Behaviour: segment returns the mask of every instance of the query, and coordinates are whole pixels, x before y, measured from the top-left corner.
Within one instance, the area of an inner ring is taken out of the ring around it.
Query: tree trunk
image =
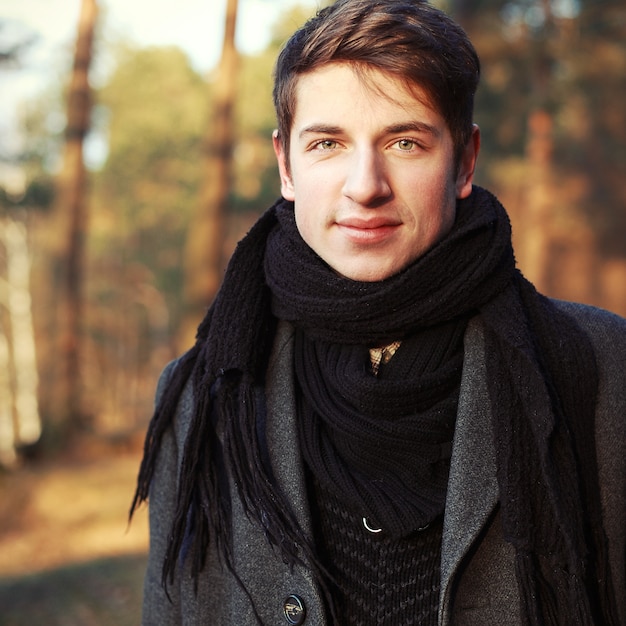
[[[57,211],[62,233],[60,301],[59,323],[61,328],[59,353],[60,361],[60,405],[58,409],[70,428],[79,427],[86,419],[82,404],[81,352],[82,288],[88,211],[86,195],[86,174],[83,156],[84,139],[89,129],[91,108],[91,93],[88,77],[92,56],[94,30],[98,12],[96,0],[82,0],[73,68],[68,98],[66,138],[63,159],[63,168],[60,178]]]
[[[524,260],[524,272],[540,291],[547,291],[549,280],[550,249],[552,240],[551,212],[552,186],[553,119],[544,109],[537,109],[530,114],[528,122],[528,137],[526,149],[528,180],[525,193],[524,234],[522,255]]]
[[[185,249],[185,296],[187,312],[180,333],[180,349],[186,349],[192,343],[197,326],[218,290],[222,279],[225,232],[225,220],[232,183],[232,152],[234,141],[234,108],[236,96],[239,58],[235,40],[238,0],[228,0],[226,14],[223,46],[215,83],[211,117],[205,140],[205,172],[197,210],[191,221]]]
[[[553,181],[554,121],[549,107],[553,60],[548,47],[548,43],[556,28],[551,11],[550,0],[540,0],[539,4],[544,14],[544,23],[539,33],[531,40],[533,103],[527,122],[526,158],[528,167],[528,183],[526,187],[525,210],[525,225],[523,255],[525,260],[524,271],[540,292],[548,290],[553,232]]]
[[[6,217],[2,223],[1,237],[5,253],[6,279],[3,283],[4,288],[2,302],[8,312],[7,325],[10,342],[3,335],[0,347],[0,368],[4,369],[0,382],[0,394],[4,395],[0,411],[0,462],[14,461],[16,447],[35,444],[41,436],[41,423],[38,399],[38,376],[30,288],[30,258],[27,242],[26,229],[23,224]],[[13,385],[9,377],[9,372],[13,372]]]
[[[15,448],[15,427],[13,413],[12,391],[10,377],[10,357],[9,346],[3,329],[0,329],[0,464],[4,467],[10,467],[14,465],[17,458]]]

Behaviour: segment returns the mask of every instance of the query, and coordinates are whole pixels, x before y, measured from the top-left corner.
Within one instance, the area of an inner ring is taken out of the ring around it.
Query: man
[[[274,96],[279,126],[274,138],[283,198],[264,214],[235,251],[219,295],[199,329],[196,346],[166,369],[159,384],[157,409],[149,429],[134,507],[150,495],[151,544],[144,599],[144,624],[311,624],[418,625],[625,624],[626,321],[601,310],[545,299],[516,271],[507,214],[491,193],[472,185],[481,136],[472,122],[473,97],[479,78],[479,59],[463,31],[443,13],[418,0],[338,0],[295,33],[277,59]]]

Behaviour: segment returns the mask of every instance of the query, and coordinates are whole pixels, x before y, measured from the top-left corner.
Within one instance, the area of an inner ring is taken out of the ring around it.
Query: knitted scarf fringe
[[[199,576],[205,566],[209,547],[213,545],[223,566],[232,574],[238,585],[249,598],[258,623],[262,622],[253,600],[235,568],[231,533],[230,480],[235,486],[246,516],[259,523],[268,540],[278,551],[283,561],[292,568],[297,565],[309,568],[320,584],[321,593],[329,608],[332,618],[336,619],[330,588],[331,577],[315,557],[312,545],[292,515],[290,505],[277,488],[262,441],[264,433],[265,400],[259,380],[255,380],[236,366],[240,362],[257,361],[251,371],[264,371],[274,333],[275,320],[268,320],[268,325],[260,329],[251,324],[230,324],[228,334],[215,329],[212,318],[217,315],[226,320],[240,319],[239,299],[223,288],[198,329],[195,345],[180,358],[148,428],[136,491],[130,508],[130,518],[141,503],[147,501],[162,438],[174,419],[179,399],[190,379],[194,390],[194,408],[181,463],[176,508],[162,570],[162,583],[165,590],[174,583],[181,561],[191,558],[191,572],[196,590]],[[237,246],[223,282],[236,281],[233,275],[256,275],[257,284],[263,284],[263,241],[277,220],[272,206],[255,225],[246,238],[247,245]],[[262,289],[252,307],[259,311],[269,310],[269,290]],[[206,367],[214,354],[228,355],[217,370]],[[241,347],[259,344],[253,354],[240,355]],[[257,249],[257,256],[249,258],[248,249]]]

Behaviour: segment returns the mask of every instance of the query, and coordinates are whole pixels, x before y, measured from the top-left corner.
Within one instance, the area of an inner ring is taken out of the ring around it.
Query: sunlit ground
[[[68,626],[81,625],[137,624],[139,620],[142,580],[148,543],[146,508],[141,509],[128,528],[127,517],[139,461],[138,452],[101,450],[88,449],[57,462],[40,462],[0,476],[0,626],[11,626],[39,624]]]

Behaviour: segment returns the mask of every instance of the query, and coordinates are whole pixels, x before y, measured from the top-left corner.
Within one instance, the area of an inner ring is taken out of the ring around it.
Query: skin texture
[[[371,69],[357,71],[348,63],[331,63],[300,77],[297,86],[297,105],[289,142],[289,163],[278,136],[274,133],[274,146],[280,171],[282,196],[295,203],[296,224],[305,242],[335,271],[350,279],[360,281],[381,281],[401,271],[435,245],[454,224],[456,200],[469,196],[480,144],[479,130],[475,125],[458,167],[455,162],[452,138],[443,118],[429,103],[424,91],[417,85],[408,86],[399,78]]]

